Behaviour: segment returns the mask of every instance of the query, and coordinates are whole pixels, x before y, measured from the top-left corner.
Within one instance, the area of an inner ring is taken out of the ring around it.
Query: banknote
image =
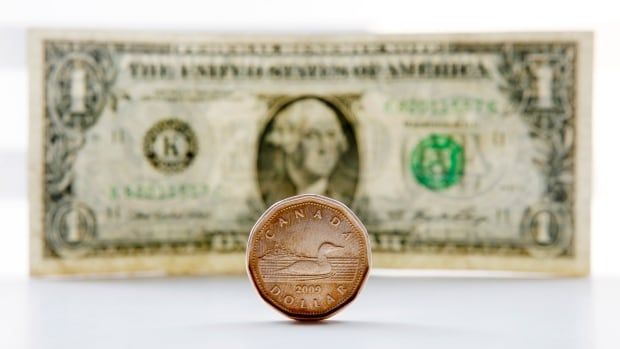
[[[29,176],[31,274],[36,275],[72,274],[85,275],[193,274],[240,273],[245,269],[244,252],[250,230],[262,212],[277,201],[297,194],[314,193],[335,199],[350,207],[367,227],[373,251],[373,268],[508,270],[584,276],[589,270],[589,253],[592,38],[591,33],[529,33],[430,35],[227,35],[95,31],[32,30],[29,34],[30,111],[30,149]]]

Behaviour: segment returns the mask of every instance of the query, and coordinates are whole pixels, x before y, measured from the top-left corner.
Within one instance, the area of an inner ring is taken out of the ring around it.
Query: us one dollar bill
[[[369,230],[375,268],[473,269],[528,271],[580,276],[589,272],[589,253],[592,36],[588,33],[550,33],[386,36],[377,35],[287,36],[248,36],[36,30],[29,36],[30,102],[30,229],[32,274],[190,274],[243,272],[244,252],[249,231],[260,214],[275,201],[300,193],[317,193],[340,200],[356,212]]]

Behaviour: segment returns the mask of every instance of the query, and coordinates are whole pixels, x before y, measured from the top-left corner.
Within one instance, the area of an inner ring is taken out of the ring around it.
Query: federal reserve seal
[[[198,152],[198,142],[195,133],[187,123],[178,119],[167,119],[158,122],[148,130],[144,137],[143,146],[144,155],[152,166],[159,171],[169,174],[181,172],[191,165]]]

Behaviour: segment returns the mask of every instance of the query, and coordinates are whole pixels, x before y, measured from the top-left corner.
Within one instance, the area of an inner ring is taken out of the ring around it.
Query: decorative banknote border
[[[78,152],[85,144],[85,132],[96,123],[112,96],[109,91],[117,73],[115,64],[108,48],[102,45],[61,43],[44,43],[44,78],[47,83],[44,87],[45,113],[45,145],[44,196],[46,253],[67,256],[79,256],[88,252],[88,248],[96,239],[96,217],[88,206],[76,200],[73,193],[73,166]]]
[[[175,52],[172,45],[138,44],[49,41],[43,43],[45,68],[44,101],[46,105],[44,118],[45,158],[43,199],[45,216],[44,243],[46,257],[84,256],[102,254],[131,255],[137,251],[156,254],[163,249],[168,253],[194,253],[198,251],[243,251],[247,232],[213,232],[200,241],[183,241],[163,243],[130,242],[108,246],[98,243],[95,216],[90,208],[75,200],[73,193],[73,164],[85,141],[84,132],[94,125],[105,108],[116,109],[117,97],[111,90],[118,71],[111,52],[139,52],[146,49],[146,45],[162,53]],[[543,246],[526,237],[521,245],[503,243],[465,246],[449,243],[429,243],[424,246],[417,244],[408,231],[370,231],[375,249],[382,250],[384,246],[396,246],[400,249],[417,250],[439,253],[481,252],[486,253],[543,256],[573,255],[575,190],[574,174],[576,143],[575,123],[577,44],[573,42],[545,43],[478,43],[454,44],[442,43],[391,47],[378,43],[362,43],[350,42],[350,47],[367,45],[369,49],[354,54],[414,54],[419,52],[458,53],[491,53],[502,57],[498,69],[504,79],[501,88],[518,111],[545,156],[535,160],[546,179],[544,198],[523,213],[522,231],[524,231],[537,212],[552,212],[568,234],[561,236],[554,245]],[[551,97],[545,101],[543,109],[534,90],[537,82],[532,69],[545,61],[552,69]],[[233,53],[260,55],[302,55],[313,49],[315,45],[305,45],[302,51],[297,44],[278,44],[278,49],[261,53],[250,50],[253,45],[238,43]],[[358,214],[372,226],[373,214],[368,208],[368,198],[357,197],[353,205]],[[205,50],[196,50],[196,54],[223,54],[222,45],[205,46]],[[328,54],[353,54],[345,50]],[[78,84],[68,84],[69,78]],[[316,48],[326,49],[317,43]],[[345,48],[347,43],[337,45]]]
[[[503,51],[503,63],[499,70],[506,82],[502,88],[514,104],[528,127],[531,136],[537,146],[537,154],[544,154],[534,161],[545,179],[544,194],[540,201],[527,208],[523,215],[520,229],[525,241],[525,248],[532,256],[549,257],[572,254],[571,245],[573,240],[574,222],[572,213],[575,202],[575,187],[574,175],[576,167],[575,161],[576,137],[575,122],[576,72],[576,44],[552,44],[541,47],[537,50],[524,50],[520,44]],[[552,215],[557,228],[554,236],[539,240],[530,233],[531,224],[542,214]],[[540,75],[545,74],[551,78],[544,84]],[[542,92],[546,87],[549,92]]]

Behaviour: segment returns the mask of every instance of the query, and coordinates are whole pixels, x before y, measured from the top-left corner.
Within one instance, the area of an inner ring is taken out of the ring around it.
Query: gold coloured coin
[[[246,255],[249,276],[261,297],[268,303],[286,315],[297,320],[321,320],[331,316],[352,301],[359,292],[367,277],[371,260],[370,246],[367,231],[361,222],[350,209],[338,201],[318,195],[304,194],[285,199],[274,204],[261,216],[252,229],[249,237]]]

